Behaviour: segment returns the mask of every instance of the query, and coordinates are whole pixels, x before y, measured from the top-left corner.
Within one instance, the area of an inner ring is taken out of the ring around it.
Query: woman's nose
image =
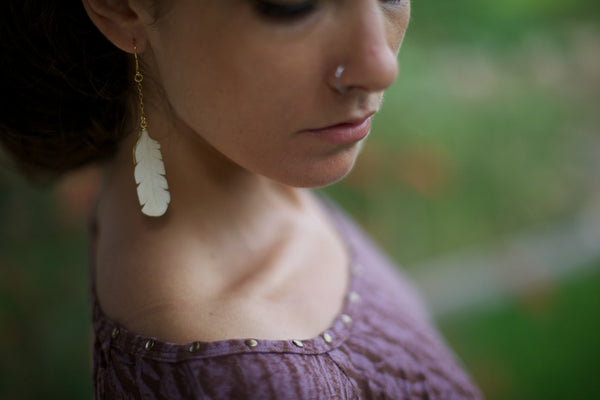
[[[342,76],[334,77],[336,88],[344,87],[346,91],[355,89],[370,92],[379,92],[388,88],[396,79],[398,71],[396,43],[401,42],[393,36],[403,34],[404,30],[392,25],[394,23],[388,20],[379,1],[356,1],[345,4],[353,4],[344,12],[346,16],[340,38],[341,50],[337,53],[344,72]]]

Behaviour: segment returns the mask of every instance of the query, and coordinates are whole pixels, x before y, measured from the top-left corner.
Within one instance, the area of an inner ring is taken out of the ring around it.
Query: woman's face
[[[287,185],[307,187],[321,186],[339,180],[351,169],[359,150],[360,138],[368,132],[369,118],[381,105],[383,91],[393,83],[397,74],[396,57],[408,24],[410,11],[409,0],[210,0],[178,0],[163,11],[156,22],[145,27],[147,43],[143,57],[170,110],[148,111],[151,135],[153,119],[170,118],[169,126],[178,126],[201,137],[198,146],[212,147],[232,161],[232,166],[263,175]],[[335,84],[335,71],[340,64],[346,69],[338,82],[347,90],[338,91]],[[318,130],[334,126],[334,130]]]

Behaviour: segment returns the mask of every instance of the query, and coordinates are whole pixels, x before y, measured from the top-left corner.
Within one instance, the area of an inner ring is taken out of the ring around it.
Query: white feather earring
[[[160,144],[149,136],[147,129],[147,122],[144,110],[142,87],[143,76],[140,71],[137,53],[137,48],[134,43],[135,71],[134,79],[137,85],[139,101],[140,123],[140,132],[133,153],[135,169],[134,175],[137,186],[137,191],[138,197],[142,211],[146,216],[157,217],[162,216],[167,210],[170,200],[170,194],[168,190],[168,184],[165,175],[165,169],[160,150]]]

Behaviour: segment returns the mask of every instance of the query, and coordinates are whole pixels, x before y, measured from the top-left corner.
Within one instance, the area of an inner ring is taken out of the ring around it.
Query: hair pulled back
[[[20,169],[30,176],[49,172],[53,175],[110,157],[115,151],[125,123],[130,104],[129,57],[109,42],[92,23],[84,10],[81,0],[2,0],[0,7],[0,94],[4,99],[0,108],[0,141]]]

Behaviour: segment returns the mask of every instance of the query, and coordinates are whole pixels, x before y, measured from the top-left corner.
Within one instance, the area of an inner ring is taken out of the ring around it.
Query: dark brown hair
[[[87,15],[80,0],[1,0],[0,5],[0,93],[4,100],[0,108],[0,142],[19,168],[28,175],[43,173],[60,173],[109,157],[113,154],[120,139],[129,109],[131,95],[130,68],[130,57],[110,43],[94,26]]]

